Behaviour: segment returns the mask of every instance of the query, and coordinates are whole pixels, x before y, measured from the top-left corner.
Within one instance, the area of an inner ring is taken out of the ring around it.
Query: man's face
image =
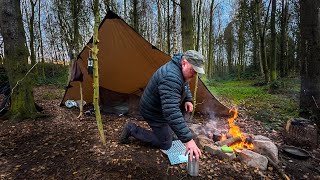
[[[195,77],[197,73],[193,68],[191,64],[185,59],[183,59],[181,65],[182,63],[182,71],[184,78],[186,81],[190,81],[193,77]]]

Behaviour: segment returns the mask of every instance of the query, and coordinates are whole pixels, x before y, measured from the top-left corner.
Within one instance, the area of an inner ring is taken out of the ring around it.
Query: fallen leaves
[[[6,121],[0,121],[0,179],[74,179],[75,177],[81,179],[144,179],[189,179],[186,169],[186,164],[181,164],[173,166],[169,165],[169,161],[166,155],[156,149],[141,143],[135,140],[130,144],[123,145],[118,143],[118,138],[124,124],[128,121],[134,121],[143,127],[148,127],[146,123],[125,116],[107,115],[102,116],[106,137],[107,145],[102,147],[94,118],[90,116],[84,116],[82,120],[76,118],[79,113],[77,109],[67,109],[59,106],[61,99],[55,99],[45,100],[41,98],[45,91],[51,91],[59,93],[64,91],[57,91],[52,87],[40,87],[35,92],[37,102],[43,106],[44,112],[50,115],[50,118],[38,120],[31,120],[18,123],[14,123]],[[263,177],[266,179],[279,179],[279,177],[273,170],[268,168],[268,171],[264,172],[250,168],[236,161],[221,160],[214,156],[204,153],[200,162],[200,179],[260,179]],[[237,119],[241,125],[245,132],[265,134],[269,133],[258,123],[253,121],[249,118],[244,116]],[[196,119],[200,124],[204,119]],[[271,135],[275,136],[274,131]],[[309,179],[313,176],[308,175]]]

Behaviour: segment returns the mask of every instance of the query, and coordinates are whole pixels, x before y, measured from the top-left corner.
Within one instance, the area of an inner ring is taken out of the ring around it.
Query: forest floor
[[[200,162],[200,173],[198,177],[191,177],[186,173],[186,164],[171,166],[167,157],[159,150],[133,140],[131,144],[123,145],[118,143],[118,138],[123,125],[129,121],[135,121],[142,126],[148,127],[145,123],[131,117],[111,115],[103,115],[102,117],[106,139],[106,147],[101,143],[94,116],[87,116],[77,120],[78,110],[59,107],[64,91],[53,86],[42,86],[35,88],[34,93],[36,101],[44,110],[48,117],[41,119],[16,122],[0,119],[0,179],[124,179],[282,179],[274,167],[264,171],[248,167],[237,160],[220,159],[204,152]],[[320,179],[320,148],[310,151],[312,157],[306,160],[295,159],[284,154],[280,149],[284,145],[282,131],[266,130],[261,123],[242,113],[235,122],[243,132],[268,136],[279,147],[279,165],[291,179]],[[205,124],[200,116],[194,123]]]

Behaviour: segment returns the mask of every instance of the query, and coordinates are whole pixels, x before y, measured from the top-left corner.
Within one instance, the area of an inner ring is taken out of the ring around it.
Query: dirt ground
[[[134,140],[128,145],[118,144],[118,138],[123,125],[128,121],[134,121],[147,128],[146,124],[131,117],[111,115],[102,115],[103,122],[106,139],[106,147],[101,144],[94,116],[86,116],[82,119],[77,119],[78,109],[68,109],[64,107],[59,107],[64,91],[53,86],[36,87],[34,91],[36,102],[44,109],[43,113],[50,115],[46,118],[19,122],[12,122],[2,119],[0,121],[0,179],[124,179],[282,179],[275,168],[269,167],[266,172],[255,168],[249,168],[237,160],[230,161],[225,159],[220,159],[204,152],[200,164],[200,173],[198,177],[191,177],[186,173],[186,164],[171,166],[167,157],[159,150]],[[258,122],[245,115],[240,109],[241,116],[236,120],[236,124],[245,132],[267,136],[272,139],[279,149],[280,168],[292,179],[320,179],[320,152],[319,148],[310,152],[313,156],[306,160],[299,160],[288,156],[281,151],[283,143],[281,132],[267,130]],[[200,117],[194,123],[206,124]]]

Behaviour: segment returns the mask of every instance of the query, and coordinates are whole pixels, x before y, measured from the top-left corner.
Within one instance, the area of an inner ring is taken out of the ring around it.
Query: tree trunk
[[[171,52],[170,45],[171,47],[170,42],[170,0],[167,0],[167,54],[171,55],[170,54]]]
[[[200,32],[202,32],[200,28],[201,28],[201,19],[203,18],[200,18],[201,14],[202,4],[202,0],[200,0],[198,1],[198,5],[197,9],[198,7],[197,18],[197,28],[196,45],[195,49],[198,51],[199,51],[200,45]]]
[[[295,51],[297,54],[295,58],[295,67],[298,75],[299,71],[300,73],[301,65],[301,55],[300,57],[301,51],[299,49],[301,45],[301,35],[300,30],[296,30],[295,35],[296,33],[296,46]],[[299,18],[297,23],[298,27],[300,27],[300,22]]]
[[[240,80],[241,78],[241,73],[243,68],[244,51],[245,50],[244,47],[244,23],[241,19],[240,22],[238,38],[238,55],[237,72],[237,79]]]
[[[138,33],[140,32],[139,29],[138,9],[137,10],[138,6],[138,0],[133,0],[132,5],[133,5],[132,16],[133,27]]]
[[[208,38],[209,40],[208,57],[208,66],[207,75],[208,79],[212,79],[213,77],[214,72],[213,72],[214,67],[213,52],[213,14],[214,0],[211,1],[210,10],[209,27],[209,34]]]
[[[31,80],[29,76],[25,76],[28,71],[28,55],[29,57],[28,49],[26,45],[26,41],[25,32],[23,26],[21,11],[20,6],[20,1],[1,0],[0,3],[0,15],[1,33],[3,37],[4,43],[4,52],[6,59],[6,70],[9,80],[10,86],[12,90],[11,101],[11,105],[8,116],[9,114],[10,119],[18,120],[22,120],[28,118],[33,118],[37,115],[33,97],[32,86]]]
[[[202,49],[201,53],[205,56],[206,56],[205,49],[205,36],[206,32],[204,18],[201,18],[201,25],[203,33],[202,31],[201,36],[201,51]]]
[[[94,16],[94,25],[93,46],[91,50],[92,50],[93,65],[93,78],[94,84],[93,82],[94,91],[93,100],[95,112],[96,119],[98,128],[100,135],[101,140],[104,146],[106,143],[103,128],[103,126],[100,112],[99,101],[99,85],[98,58],[98,51],[99,53],[98,44],[99,40],[98,39],[98,32],[100,21],[99,4],[99,0],[94,0],[94,6],[93,10]]]
[[[224,36],[226,48],[227,60],[228,68],[228,72],[229,74],[233,72],[233,67],[232,69],[233,63],[232,64],[233,49],[233,40],[234,42],[233,33],[232,31],[233,27],[232,22],[230,22],[225,29]]]
[[[239,14],[239,22],[238,39],[238,55],[237,72],[237,77],[239,81],[241,78],[241,73],[243,69],[244,63],[244,55],[245,47],[244,30],[245,26],[244,24],[246,20],[245,15],[246,12],[244,11],[246,10],[245,5],[243,0],[242,2],[238,2],[240,3]]]
[[[300,105],[300,115],[307,119],[312,119],[316,121],[319,128],[320,126],[320,77],[319,75],[320,63],[319,59],[320,55],[320,1],[316,0],[300,0],[301,24],[300,28],[301,32],[301,50],[300,48],[301,56],[301,82]]]
[[[124,14],[124,19],[128,18],[127,17],[127,0],[125,0],[123,1],[124,5],[124,12],[123,10]]]
[[[105,7],[107,11],[110,10],[114,11],[112,4],[111,5],[110,0],[105,0],[103,1],[105,6]]]
[[[272,0],[272,4],[271,19],[271,56],[270,73],[271,81],[275,81],[277,77],[276,70],[276,31],[275,26],[276,22],[275,22],[276,4],[276,0]]]
[[[67,44],[67,48],[70,60],[71,61],[79,52],[79,47],[81,40],[79,29],[80,18],[82,7],[82,1],[84,0],[80,0],[62,1],[56,0],[54,4],[57,10],[57,15],[60,34],[62,41],[63,41]],[[69,67],[69,71],[68,82],[70,81],[71,75],[72,62],[70,62]]]
[[[259,69],[260,59],[260,48],[257,28],[257,22],[256,5],[255,1],[251,1],[250,8],[251,6],[250,11],[251,20],[252,34],[253,43],[252,50],[253,53],[252,58],[252,65],[255,72],[258,72],[260,68],[261,74],[262,72],[260,67]]]
[[[181,25],[182,41],[182,45],[183,51],[194,49],[193,29],[193,24],[192,5],[192,1],[190,0],[184,0],[180,2],[181,10]]]
[[[161,0],[157,0],[157,13],[158,17],[157,15],[158,19],[157,17],[158,21],[158,25],[157,40],[157,45],[159,49],[162,49],[162,24],[161,9]]]
[[[172,44],[172,48],[173,54],[176,54],[178,52],[177,45],[177,37],[176,18],[177,14],[176,16],[176,3],[173,3],[172,21],[172,39],[173,37]]]
[[[79,15],[81,8],[82,0],[71,0],[72,4],[71,3],[71,8],[73,23],[73,37],[72,42],[73,40],[72,47],[72,48],[75,52],[75,57],[79,52],[79,46],[80,38],[79,25],[80,19]]]
[[[35,0],[30,0],[31,8],[31,14],[29,24],[30,41],[30,53],[31,65],[34,65],[36,60],[34,44],[35,35],[34,34],[34,24],[35,10],[35,6],[37,2],[37,0],[33,1]]]
[[[263,72],[266,84],[267,83],[269,83],[270,79],[269,69],[268,66],[266,53],[265,40],[266,27],[268,15],[269,7],[270,7],[270,3],[269,2],[268,10],[265,17],[264,26],[261,25],[261,1],[259,0],[255,0],[256,2],[256,12],[258,16],[258,26],[260,41],[260,47],[261,63],[263,68]]]
[[[45,64],[44,56],[43,41],[42,37],[41,22],[41,0],[39,0],[38,9],[38,18],[39,34],[40,47],[41,57],[42,73],[42,78],[45,79],[45,69],[44,62]]]
[[[280,75],[281,77],[285,77],[287,74],[286,70],[287,58],[287,33],[288,15],[288,0],[282,0],[282,4],[281,21],[281,26],[280,31],[281,35],[280,40],[280,60],[279,64],[280,68]]]

